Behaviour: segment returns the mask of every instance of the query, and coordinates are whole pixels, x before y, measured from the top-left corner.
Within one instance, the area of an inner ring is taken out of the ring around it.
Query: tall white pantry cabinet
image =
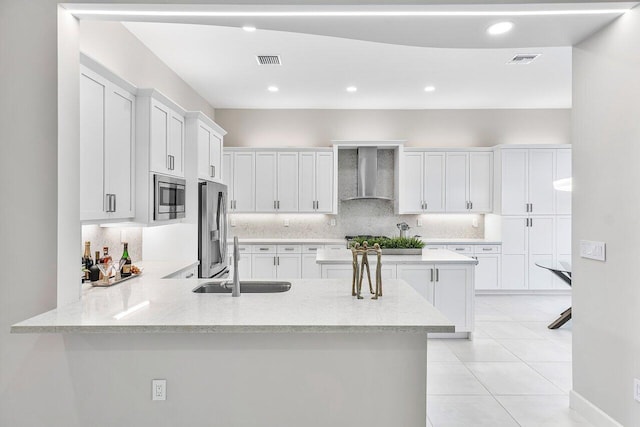
[[[501,288],[507,290],[519,290],[540,291],[558,289],[566,289],[567,285],[563,283],[547,270],[537,266],[535,262],[560,260],[571,261],[571,193],[556,190],[553,185],[555,180],[571,177],[571,149],[562,147],[529,147],[523,148],[500,147],[496,152],[496,185],[495,213],[500,215],[500,231],[502,243],[502,261]]]

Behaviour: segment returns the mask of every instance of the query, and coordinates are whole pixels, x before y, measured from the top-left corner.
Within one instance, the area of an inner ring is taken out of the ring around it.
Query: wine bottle
[[[102,259],[100,256],[100,251],[96,251],[95,256],[95,265],[102,263]],[[104,276],[98,267],[98,280],[103,280]]]
[[[89,269],[89,281],[94,282],[102,279],[102,274],[97,266],[97,265],[100,261],[100,252],[96,250],[95,255],[95,263],[92,263],[92,265]]]
[[[90,241],[86,241],[85,244],[83,259],[84,270],[85,276],[85,281],[90,279],[90,269],[93,264],[93,261],[91,257],[90,245]]]
[[[131,276],[131,269],[132,263],[130,257],[128,253],[128,243],[124,241],[124,248],[123,253],[121,259],[122,259],[126,260],[122,267],[121,273],[121,277],[127,277]]]

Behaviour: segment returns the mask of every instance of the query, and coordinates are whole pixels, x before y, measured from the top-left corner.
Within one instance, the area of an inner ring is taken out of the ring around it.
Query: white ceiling
[[[569,108],[571,104],[571,46],[598,30],[636,4],[611,1],[556,3],[513,1],[519,4],[505,4],[491,0],[485,5],[472,0],[463,5],[434,4],[406,5],[385,4],[372,0],[373,5],[132,5],[78,4],[68,5],[80,18],[120,20],[161,59],[216,108],[365,108],[369,109],[478,108]],[[488,36],[485,30],[491,24],[504,19],[516,24],[510,33],[497,37]],[[522,53],[543,54],[531,65],[506,65],[509,58]],[[282,57],[282,66],[259,66],[254,57],[259,54],[276,54]],[[255,33],[244,32],[239,27],[249,24],[259,28]],[[345,88],[351,85],[359,87],[357,93],[346,93]],[[269,84],[280,88],[278,93],[267,92]],[[426,85],[436,86],[435,92],[424,92]]]

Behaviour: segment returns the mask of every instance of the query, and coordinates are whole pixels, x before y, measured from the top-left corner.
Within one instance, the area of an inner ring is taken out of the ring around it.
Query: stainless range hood
[[[393,201],[393,198],[378,196],[377,191],[378,161],[378,147],[359,147],[357,150],[358,157],[357,172],[357,196],[343,199],[344,201],[353,200],[364,200],[371,199]]]

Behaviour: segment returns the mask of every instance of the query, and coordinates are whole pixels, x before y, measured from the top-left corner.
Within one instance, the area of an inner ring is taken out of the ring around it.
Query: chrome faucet
[[[238,270],[238,264],[240,256],[239,249],[238,237],[234,235],[234,242],[233,240],[234,248],[233,256],[234,260],[233,272],[232,287],[232,297],[239,297],[241,294],[240,284]]]

